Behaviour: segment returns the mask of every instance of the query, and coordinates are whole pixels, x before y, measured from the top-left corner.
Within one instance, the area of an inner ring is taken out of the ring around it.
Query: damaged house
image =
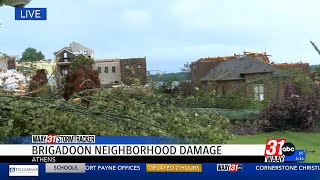
[[[280,96],[278,89],[282,87],[282,77],[285,77],[286,73],[283,71],[261,61],[255,58],[246,56],[241,58],[231,59],[220,63],[209,71],[204,77],[200,79],[203,87],[208,86],[210,82],[214,82],[215,90],[218,95],[225,95],[231,91],[244,90],[240,92],[242,95],[247,96],[254,95],[257,100],[263,100],[269,96],[273,97],[276,96]],[[249,86],[243,89],[242,90],[244,84]]]
[[[98,72],[101,85],[107,86],[117,84],[123,84],[130,85],[134,83],[135,79],[139,79],[142,84],[146,84],[147,82],[146,57],[142,58],[130,58],[100,59],[94,60],[93,69]],[[67,46],[61,49],[54,53],[56,61],[56,69],[59,74],[63,77],[65,77],[69,70],[72,61],[80,54],[84,55],[93,59],[94,59],[94,51],[76,42],[72,42]]]
[[[0,56],[0,71],[7,70],[16,69],[16,57],[10,56]]]
[[[94,51],[78,43],[74,42],[72,42],[67,46],[61,49],[54,53],[56,61],[57,70],[59,74],[63,77],[68,73],[70,66],[71,62],[79,55],[81,54],[91,58],[94,58]]]
[[[15,89],[22,88],[26,86],[26,77],[16,71],[16,57],[10,56],[0,56],[0,89]]]
[[[268,55],[261,53],[247,53],[249,54],[212,58],[203,58],[191,64],[192,84],[201,89],[210,89],[215,91],[217,95],[224,96],[231,92],[234,92],[244,97],[253,96],[258,100],[262,101],[262,100],[270,98],[282,98],[282,91],[279,90],[283,88],[284,83],[288,77],[288,73],[287,69],[280,68],[271,64],[268,58]]]

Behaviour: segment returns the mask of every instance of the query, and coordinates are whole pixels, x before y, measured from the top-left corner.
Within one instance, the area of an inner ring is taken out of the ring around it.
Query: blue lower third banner
[[[296,150],[292,156],[285,156],[284,161],[287,162],[303,162],[305,160],[306,156],[306,150]]]
[[[254,163],[239,163],[219,164],[215,163],[193,164],[173,164],[133,163],[63,163],[21,164],[11,163],[13,164],[2,163],[0,166],[0,175],[1,179],[6,179],[14,177],[24,177],[42,179],[76,179],[78,180],[91,178],[92,179],[129,179],[133,178],[146,179],[177,179],[175,178],[192,179],[198,178],[205,179],[212,179],[229,178],[246,179],[249,177],[259,177],[259,179],[276,179],[277,177],[281,178],[290,176],[291,179],[320,179],[320,163],[316,164],[306,163],[284,163],[270,164],[262,163],[258,164]]]

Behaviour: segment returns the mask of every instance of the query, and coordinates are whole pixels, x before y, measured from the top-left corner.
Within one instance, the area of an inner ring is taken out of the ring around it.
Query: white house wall
[[[121,82],[121,78],[120,63],[119,61],[100,61],[102,62],[96,61],[94,65],[94,69],[97,70],[99,66],[101,68],[101,72],[99,74],[99,78],[102,85],[111,84],[116,82],[116,80],[119,84]],[[115,68],[115,72],[112,72],[112,67],[114,66]],[[105,70],[105,67],[108,67],[108,71],[106,74]]]
[[[6,70],[7,68],[7,60],[0,60],[0,70]]]

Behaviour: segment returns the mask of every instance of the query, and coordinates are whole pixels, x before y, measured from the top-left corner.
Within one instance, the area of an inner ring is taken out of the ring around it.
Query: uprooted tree
[[[48,81],[47,77],[47,73],[45,69],[37,69],[36,72],[36,74],[34,75],[29,83],[29,85],[30,95],[34,97],[47,97],[50,91],[50,86],[47,85]]]
[[[70,72],[67,74],[66,79],[63,90],[63,97],[68,100],[74,93],[82,91],[86,89],[90,89],[99,88],[100,86],[100,81],[98,75],[98,73],[92,69],[93,63],[94,63],[93,59],[90,58],[83,55],[79,55],[71,64],[70,67]]]

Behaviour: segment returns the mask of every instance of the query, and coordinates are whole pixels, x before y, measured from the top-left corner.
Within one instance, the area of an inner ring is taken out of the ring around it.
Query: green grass
[[[295,145],[296,149],[303,150],[307,150],[306,158],[305,162],[313,163],[317,162],[318,164],[320,161],[320,133],[307,133],[287,132],[274,132],[270,133],[263,133],[255,135],[241,136],[236,136],[232,141],[231,139],[230,144],[264,144],[266,143],[266,139],[271,138],[286,138],[287,142],[291,142]]]

